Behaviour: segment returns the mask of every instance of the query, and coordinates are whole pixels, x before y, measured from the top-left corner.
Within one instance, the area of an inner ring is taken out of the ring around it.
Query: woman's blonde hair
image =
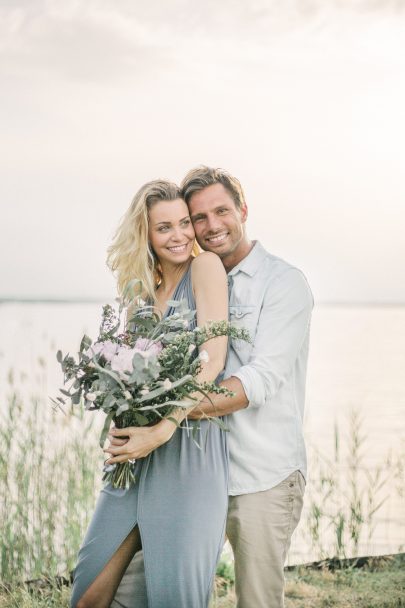
[[[161,201],[171,201],[183,198],[179,187],[172,182],[161,180],[156,180],[147,183],[136,193],[128,210],[123,217],[114,235],[112,244],[108,249],[107,264],[116,276],[118,293],[121,297],[131,280],[138,279],[142,288],[139,294],[143,299],[155,301],[155,291],[161,280],[162,276],[159,262],[150,245],[148,236],[149,222],[149,210],[157,203]],[[198,250],[195,246],[193,250],[194,255],[198,254]]]

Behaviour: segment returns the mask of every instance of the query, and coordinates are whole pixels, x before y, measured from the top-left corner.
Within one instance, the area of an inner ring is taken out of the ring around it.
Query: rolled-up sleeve
[[[280,388],[289,378],[293,370],[308,334],[313,306],[313,297],[308,284],[304,276],[298,269],[290,268],[268,286],[264,298],[252,351],[248,363],[232,374],[241,381],[249,403],[249,407],[260,407],[276,395]]]

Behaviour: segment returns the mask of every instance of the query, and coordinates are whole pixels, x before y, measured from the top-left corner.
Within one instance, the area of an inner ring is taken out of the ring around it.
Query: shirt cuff
[[[240,380],[248,400],[248,407],[257,407],[264,406],[266,401],[266,392],[263,381],[260,375],[256,370],[249,366],[243,366],[236,372],[231,375]]]

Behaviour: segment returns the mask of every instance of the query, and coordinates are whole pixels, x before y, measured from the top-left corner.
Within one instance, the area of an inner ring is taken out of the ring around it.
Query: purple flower
[[[161,342],[154,342],[146,338],[138,338],[135,343],[134,348],[135,352],[139,352],[143,356],[146,358],[150,356],[157,356],[161,351],[163,347]]]
[[[95,356],[99,355],[105,357],[106,361],[111,362],[112,358],[117,353],[118,345],[110,340],[103,342],[97,342],[90,347],[87,352],[91,356]]]
[[[135,349],[132,349],[127,346],[123,345],[118,348],[116,353],[111,360],[111,369],[117,372],[124,379],[128,373],[132,373],[133,369],[132,361],[135,353]]]

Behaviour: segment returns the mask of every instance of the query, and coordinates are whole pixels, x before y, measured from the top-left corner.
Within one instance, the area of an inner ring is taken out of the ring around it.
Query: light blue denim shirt
[[[230,496],[267,490],[275,486],[298,469],[306,477],[306,455],[303,434],[303,421],[310,324],[313,301],[312,293],[302,272],[284,261],[266,252],[259,242],[255,242],[251,251],[228,275],[230,286],[230,317],[233,322],[248,329],[252,340],[252,344],[237,340],[231,341],[224,377],[236,376],[241,382],[249,401],[248,407],[228,416],[227,422],[230,430],[228,438],[230,455]]]

